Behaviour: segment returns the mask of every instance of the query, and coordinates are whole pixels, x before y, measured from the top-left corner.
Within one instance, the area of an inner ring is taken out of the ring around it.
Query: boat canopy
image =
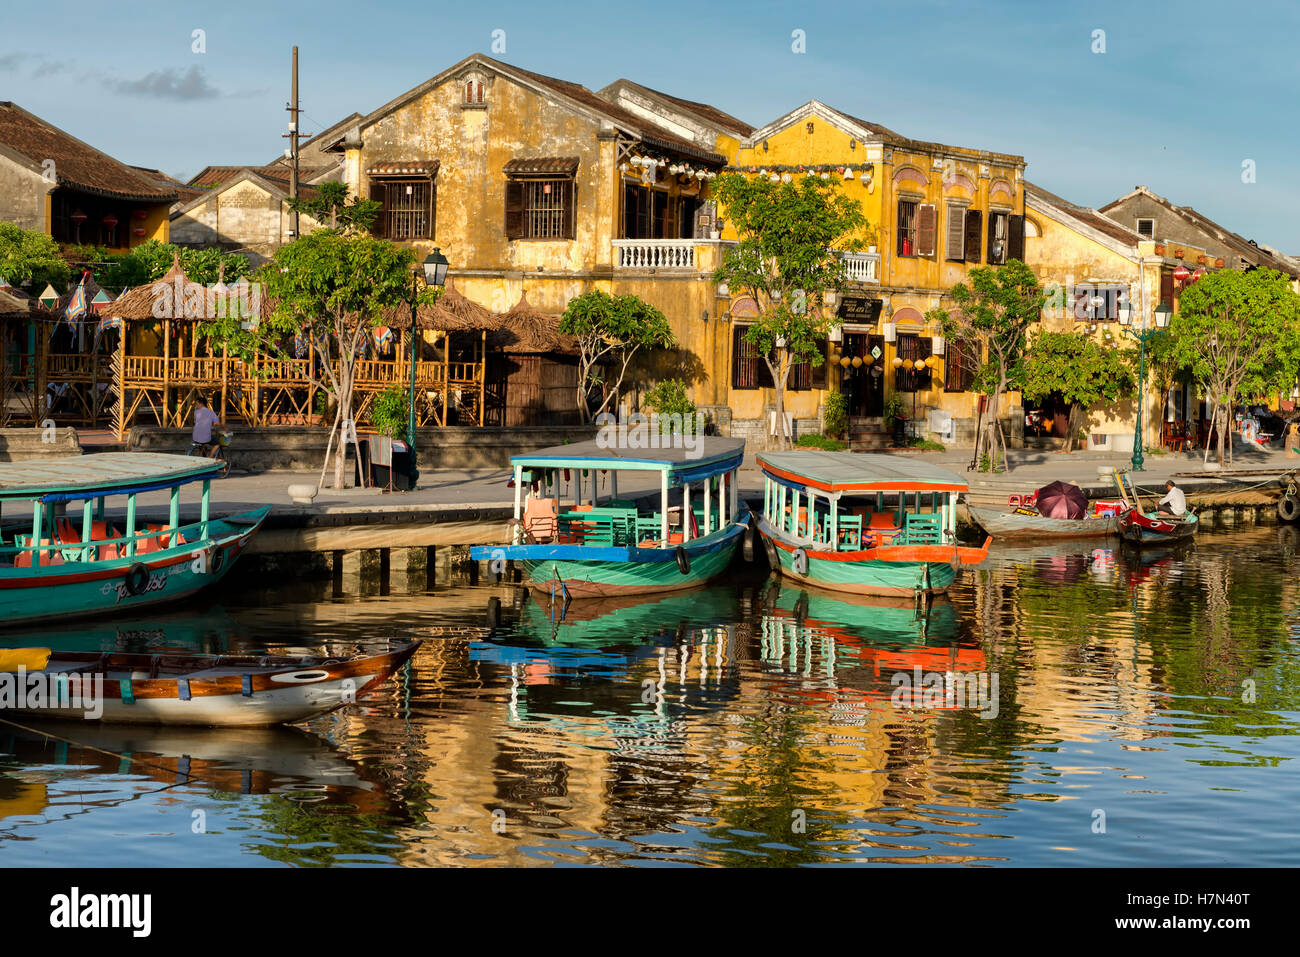
[[[667,473],[672,485],[695,481],[730,472],[740,467],[744,454],[744,440],[720,437],[690,437],[690,446],[678,445],[671,447],[622,448],[604,447],[597,439],[538,450],[525,455],[513,456],[510,461],[513,468],[626,470],[631,471],[650,471]],[[653,439],[674,443],[681,442],[680,438],[654,435]]]
[[[944,468],[922,461],[890,455],[818,451],[765,452],[758,456],[758,463],[770,479],[791,488],[811,488],[828,493],[924,491],[967,492],[969,486],[960,476]]]
[[[55,456],[30,461],[0,464],[0,500],[38,499],[46,504],[121,494],[131,494],[169,488],[216,477],[224,467],[222,462],[205,457],[159,453],[112,452],[81,455]]]

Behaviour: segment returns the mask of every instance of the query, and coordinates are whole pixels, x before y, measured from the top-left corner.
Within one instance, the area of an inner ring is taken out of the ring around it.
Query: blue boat
[[[211,480],[222,472],[225,463],[204,457],[151,453],[103,453],[90,455],[49,457],[38,461],[0,464],[0,508],[15,502],[30,507],[30,535],[16,533],[0,542],[0,628],[40,621],[122,612],[184,599],[220,581],[254,537],[269,511],[269,505],[220,519],[209,516]],[[151,525],[137,520],[137,495],[169,490],[169,521]],[[202,484],[199,522],[180,523],[180,489],[191,484]],[[119,527],[106,518],[106,500],[117,497],[125,498],[125,522]]]
[[[550,448],[511,458],[516,499],[509,543],[471,548],[471,559],[514,563],[522,570],[524,583],[541,596],[564,600],[654,593],[695,587],[725,572],[748,529],[749,509],[737,491],[737,471],[743,462],[744,440],[714,437],[692,437],[690,442],[663,448],[611,448],[597,440]],[[630,486],[651,476],[657,487],[634,489]],[[560,507],[561,492],[567,490],[572,505]],[[597,479],[605,475],[608,489],[602,496]],[[619,495],[619,476],[624,476],[624,495]]]

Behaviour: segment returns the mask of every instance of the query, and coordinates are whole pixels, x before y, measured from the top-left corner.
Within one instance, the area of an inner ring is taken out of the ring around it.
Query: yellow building
[[[1045,329],[1088,333],[1106,348],[1133,348],[1137,343],[1124,332],[1119,313],[1126,304],[1132,308],[1132,325],[1154,327],[1154,311],[1161,302],[1176,310],[1181,289],[1196,278],[1195,270],[1212,271],[1217,265],[1202,247],[1159,243],[1093,209],[1078,206],[1031,183],[1026,183],[1025,260],[1049,296],[1040,326]],[[1174,423],[1186,423],[1195,435],[1203,412],[1191,386],[1178,385],[1166,393],[1162,383],[1149,376],[1145,392],[1143,441],[1146,448],[1159,446]],[[1131,398],[1091,412],[1086,426],[1089,449],[1132,452],[1136,410]],[[1024,406],[1031,422],[1025,441],[1054,445],[1064,438],[1068,407],[1050,399]]]
[[[832,361],[822,369],[795,370],[796,390],[786,396],[786,410],[795,420],[795,433],[817,430],[827,390],[846,392],[855,432],[854,447],[873,447],[883,441],[880,417],[887,397],[896,393],[903,397],[905,413],[918,420],[922,435],[935,425],[945,439],[961,443],[975,432],[977,405],[958,363],[944,363],[942,339],[924,317],[977,265],[994,265],[1023,256],[1024,160],[1021,156],[913,140],[880,125],[856,118],[813,100],[742,139],[730,168],[751,175],[794,177],[811,173],[838,180],[847,194],[860,202],[870,227],[867,252],[845,254],[852,286],[835,306],[841,322],[827,348]],[[733,299],[732,413],[734,434],[740,421],[752,421],[766,434],[772,431],[773,390],[763,383],[759,361],[743,341],[744,319],[755,304]],[[917,371],[914,364],[934,355],[935,361]]]
[[[725,409],[728,384],[710,374],[715,366],[726,368],[729,341],[711,274],[718,264],[724,243],[713,236],[707,209],[708,183],[727,162],[720,149],[729,149],[753,128],[713,108],[668,96],[622,79],[598,94],[578,84],[532,73],[476,53],[349,125],[321,148],[342,155],[343,178],[352,193],[381,202],[375,233],[413,248],[421,259],[436,244],[447,255],[457,290],[498,314],[514,307],[523,297],[537,311],[558,315],[574,297],[591,290],[635,294],[666,313],[681,350],[658,358],[635,384],[644,386],[657,377],[676,376],[690,380],[699,405]]]

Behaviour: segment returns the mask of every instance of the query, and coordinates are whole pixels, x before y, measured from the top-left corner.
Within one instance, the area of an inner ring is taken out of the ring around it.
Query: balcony
[[[840,257],[846,266],[846,278],[850,281],[866,283],[879,283],[879,266],[880,254],[876,252],[841,252]]]
[[[612,239],[615,254],[614,263],[615,269],[630,270],[642,270],[659,269],[692,271],[696,269],[696,246],[701,241],[692,239]]]

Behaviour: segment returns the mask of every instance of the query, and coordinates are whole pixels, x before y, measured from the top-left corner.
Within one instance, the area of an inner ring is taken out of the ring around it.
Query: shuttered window
[[[434,184],[430,178],[385,178],[371,180],[370,198],[382,204],[372,229],[375,235],[396,241],[434,238],[436,204]]]
[[[773,386],[772,376],[762,356],[758,345],[745,339],[745,332],[751,327],[736,323],[733,327],[732,360],[732,389],[749,390]]]
[[[910,200],[899,200],[897,210],[897,255],[910,257],[916,255],[917,233],[917,213],[918,203]]]
[[[826,389],[828,343],[828,339],[822,339],[818,347],[823,360],[819,365],[814,365],[811,360],[796,363],[792,365],[787,381],[787,388],[791,391],[800,391],[812,389]]]
[[[505,231],[508,239],[571,239],[575,237],[574,225],[576,200],[576,182],[571,178],[543,179],[539,178],[507,179],[505,195]]]
[[[1172,270],[1162,270],[1160,276],[1160,302],[1164,304],[1168,305],[1172,308],[1174,304],[1174,279]]]
[[[982,247],[982,214],[980,210],[967,209],[965,215],[964,260],[968,262],[980,262]]]
[[[974,343],[968,343],[961,340],[949,340],[946,344],[944,360],[944,387],[946,392],[966,392],[970,390],[979,366],[977,349]]]
[[[947,227],[945,249],[945,258],[949,261],[961,262],[965,259],[964,247],[966,231],[965,225],[966,207],[950,203],[947,207]]]
[[[1014,214],[1008,218],[1007,258],[1024,262],[1024,215]]]
[[[930,338],[912,334],[898,334],[896,342],[896,355],[903,360],[903,365],[895,371],[895,391],[911,393],[928,390],[931,384],[931,371],[927,366],[918,371],[914,367],[915,360],[923,360],[931,355],[932,342]]]
[[[934,204],[919,204],[917,212],[917,255],[923,257],[933,257],[936,251],[938,223],[937,208]]]
[[[987,255],[986,262],[990,264],[1001,264],[1007,262],[1007,242],[1009,214],[1005,212],[991,212],[989,214],[987,233]]]

